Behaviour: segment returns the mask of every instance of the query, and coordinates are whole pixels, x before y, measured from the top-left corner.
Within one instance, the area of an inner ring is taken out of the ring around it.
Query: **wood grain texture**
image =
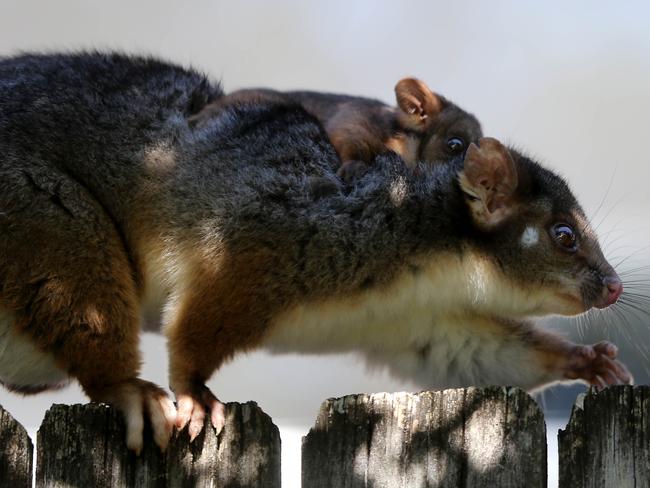
[[[357,395],[327,400],[321,407],[315,426],[303,440],[302,478],[304,487],[366,487],[370,488],[423,487],[546,487],[546,430],[542,413],[533,399],[519,389],[499,387],[446,390],[435,392]]]
[[[573,409],[570,420],[565,430],[560,430],[558,435],[559,453],[559,487],[575,488],[586,487],[595,488],[633,488],[650,487],[650,386],[613,386],[599,392],[592,388],[584,398],[579,399]]]
[[[0,406],[0,487],[25,488],[31,488],[32,484],[33,458],[33,444],[24,427],[18,422],[6,411]]]
[[[271,419],[253,402],[244,404],[226,404],[226,425],[218,438],[211,425],[207,424],[191,445],[186,430],[174,436],[165,453],[161,453],[152,440],[149,432],[145,432],[145,447],[141,456],[137,457],[126,449],[124,423],[119,412],[103,404],[72,405],[54,405],[48,411],[38,433],[38,445],[36,479],[36,487],[175,487],[266,487],[273,488],[280,487],[280,439],[278,430]]]

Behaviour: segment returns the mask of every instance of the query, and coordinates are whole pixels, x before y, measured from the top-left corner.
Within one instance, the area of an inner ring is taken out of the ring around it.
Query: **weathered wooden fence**
[[[535,401],[516,388],[491,387],[448,390],[435,392],[359,395],[327,400],[321,407],[315,426],[303,439],[302,482],[304,488],[341,487],[546,487],[546,434],[543,416]],[[209,425],[191,445],[185,432],[175,436],[165,454],[160,453],[149,438],[140,458],[125,450],[124,426],[119,414],[105,405],[55,405],[48,411],[38,432],[36,462],[36,487],[280,487],[280,440],[277,426],[253,403],[227,405],[227,424],[218,438]],[[600,392],[592,391],[574,408],[568,427],[559,433],[560,488],[592,487],[597,488],[650,487],[650,387],[619,386]],[[32,443],[23,427],[0,407],[0,487],[32,487]]]
[[[573,488],[588,487],[645,488],[650,487],[650,387],[624,387],[608,388],[596,394],[592,392],[574,407],[567,428],[559,432],[560,486]]]
[[[520,389],[496,388],[482,389],[473,388],[414,394],[394,394],[356,395],[326,401],[321,408],[314,427],[303,440],[302,479],[305,487],[476,487],[520,486],[523,479],[529,488],[546,487],[546,434],[543,416],[535,401]]]
[[[32,486],[33,452],[33,446],[32,442],[23,426],[16,422],[11,415],[0,407],[0,487],[6,487],[27,488]]]
[[[280,438],[278,429],[255,403],[226,404],[226,428],[218,438],[211,427],[205,428],[191,444],[186,431],[174,436],[164,455],[160,452],[151,439],[147,439],[141,456],[137,457],[125,448],[125,427],[119,413],[107,406],[96,404],[66,406],[56,405],[49,409],[38,432],[36,463],[36,486],[64,488],[163,487],[268,487],[273,488],[280,487]],[[22,455],[0,457],[0,487],[31,486],[31,443],[20,425],[12,419],[12,424],[7,427],[0,423],[0,439],[5,439],[4,431],[21,429],[29,444],[23,442]],[[28,484],[14,485],[12,475],[18,471],[13,464],[13,459],[22,459],[18,464],[22,478],[28,470]],[[0,453],[7,447],[0,444]],[[11,477],[3,478],[4,473],[9,473]]]

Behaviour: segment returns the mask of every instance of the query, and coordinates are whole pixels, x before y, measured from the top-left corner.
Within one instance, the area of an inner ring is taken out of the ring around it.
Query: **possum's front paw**
[[[205,385],[200,385],[185,389],[174,388],[176,396],[178,409],[177,413],[176,426],[180,431],[187,425],[191,442],[196,438],[203,428],[206,411],[210,411],[210,416],[211,422],[218,435],[225,425],[225,407]]]
[[[610,385],[631,384],[633,380],[631,375],[626,366],[616,359],[618,352],[617,346],[607,341],[603,341],[592,345],[577,345],[573,347],[570,353],[569,360],[565,374],[566,379],[580,379],[585,381],[590,385],[600,388],[604,388]]]
[[[111,404],[121,411],[125,418],[127,430],[126,444],[129,449],[134,451],[139,455],[143,446],[144,414],[148,416],[152,428],[154,440],[161,450],[165,450],[171,437],[176,419],[176,408],[166,392],[156,385],[138,378],[135,378],[94,392],[90,395],[92,400]]]

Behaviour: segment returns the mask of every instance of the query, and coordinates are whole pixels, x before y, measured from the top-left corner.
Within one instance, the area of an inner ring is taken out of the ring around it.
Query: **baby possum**
[[[0,60],[0,381],[11,390],[30,394],[76,379],[92,400],[111,403],[125,414],[128,447],[140,452],[145,417],[151,424],[156,444],[165,449],[173,429],[188,426],[192,440],[200,433],[207,410],[217,431],[224,427],[224,407],[204,383],[233,355],[256,348],[314,353],[353,352],[427,388],[503,384],[532,389],[560,381],[579,380],[598,386],[631,382],[613,344],[577,345],[536,325],[527,317],[551,314],[573,315],[615,304],[624,286],[604,256],[584,213],[563,179],[489,137],[469,146],[464,157],[443,165],[416,164],[411,169],[393,152],[380,156],[350,190],[315,199],[309,181],[313,177],[337,180],[338,157],[320,122],[298,105],[274,102],[231,104],[194,128],[187,119],[222,95],[219,87],[200,74],[153,59],[94,53],[67,55],[28,55]],[[177,400],[177,409],[161,388],[139,377],[138,335],[141,310],[154,306],[161,310],[170,358],[169,382]]]
[[[422,81],[414,78],[404,78],[395,85],[397,107],[391,107],[377,100],[353,96],[307,91],[280,92],[266,89],[248,89],[236,91],[206,107],[204,111],[191,118],[191,122],[200,124],[202,120],[207,120],[226,104],[244,102],[253,103],[267,101],[291,101],[299,103],[323,124],[342,162],[338,174],[347,184],[363,175],[378,155],[394,150],[411,168],[418,162],[443,163],[464,153],[470,143],[476,143],[482,135],[481,125],[476,118],[442,96],[435,93]]]

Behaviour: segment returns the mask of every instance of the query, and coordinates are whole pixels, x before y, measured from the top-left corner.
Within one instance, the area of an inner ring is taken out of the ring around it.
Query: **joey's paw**
[[[344,162],[337,172],[337,174],[342,181],[347,184],[351,184],[356,180],[361,178],[368,170],[368,165],[361,161],[353,160]]]
[[[225,407],[205,385],[199,385],[185,392],[176,392],[177,405],[178,411],[176,421],[176,426],[180,431],[187,425],[191,442],[196,438],[203,428],[206,412],[210,411],[210,420],[218,436],[225,424]]]
[[[569,379],[580,379],[585,381],[590,385],[595,386],[600,389],[604,388],[610,385],[631,384],[633,380],[631,375],[623,363],[617,360],[618,348],[613,344],[607,341],[603,341],[592,345],[578,345],[574,346],[570,353],[568,366],[564,376]]]
[[[176,420],[176,408],[166,392],[156,385],[150,382],[135,378],[104,389],[90,397],[95,401],[105,402],[111,404],[121,411],[125,418],[127,430],[126,444],[129,449],[134,451],[139,455],[143,446],[144,415],[148,416],[152,429],[154,441],[163,452],[166,448],[172,435],[174,424]]]

